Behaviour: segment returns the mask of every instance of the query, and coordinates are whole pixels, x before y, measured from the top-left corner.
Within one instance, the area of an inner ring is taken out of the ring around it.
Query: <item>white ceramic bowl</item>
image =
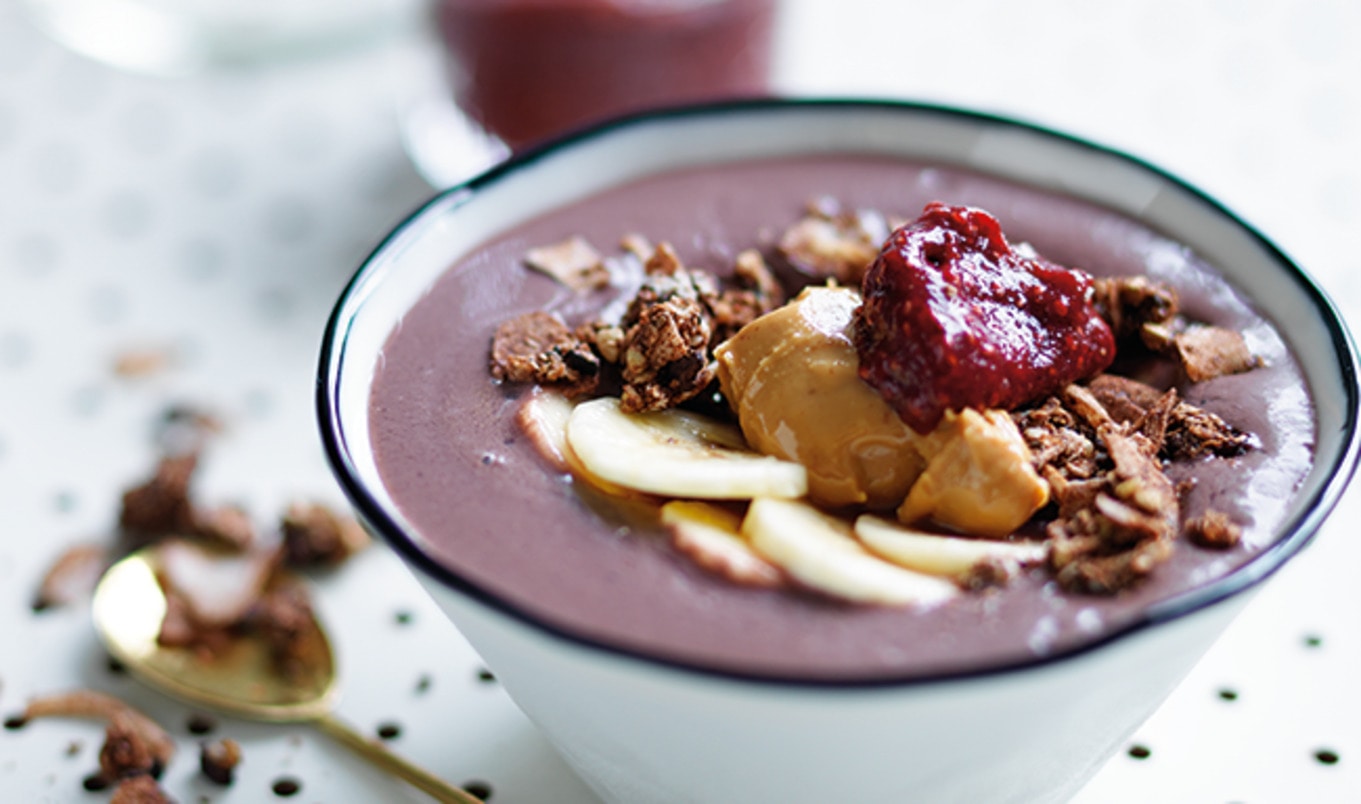
[[[1309,541],[1349,480],[1358,454],[1355,350],[1335,310],[1313,282],[1265,239],[1205,195],[1149,165],[1092,144],[1016,122],[956,110],[911,104],[846,101],[772,101],[703,107],[617,121],[520,157],[437,197],[400,225],[364,264],[339,300],[325,337],[319,376],[319,414],[330,461],[362,519],[397,550],[523,709],[575,769],[605,799],[622,802],[757,801],[1059,801],[1069,797],[1161,702],[1247,601],[1254,588]],[[739,159],[821,152],[885,154],[954,165],[1097,202],[1186,244],[1222,271],[1283,333],[1299,361],[1317,408],[1317,460],[1288,510],[1279,541],[1227,576],[1151,608],[1117,632],[1071,650],[940,678],[852,683],[804,682],[734,675],[661,660],[552,627],[444,566],[428,552],[385,489],[370,445],[369,389],[385,340],[404,314],[453,261],[489,237],[531,217],[628,180],[671,168]]]

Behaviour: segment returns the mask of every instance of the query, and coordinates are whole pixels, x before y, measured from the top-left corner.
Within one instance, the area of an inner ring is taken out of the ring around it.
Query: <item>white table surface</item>
[[[241,501],[265,521],[298,496],[343,503],[321,456],[312,409],[313,370],[323,322],[341,286],[382,234],[431,193],[402,152],[397,121],[406,87],[430,68],[428,44],[419,36],[344,57],[253,72],[169,79],[126,74],[66,52],[31,28],[15,2],[0,5],[0,496],[0,716],[14,714],[31,696],[80,686],[107,690],[146,708],[175,734],[182,750],[163,781],[180,802],[272,800],[272,781],[288,775],[303,783],[298,802],[418,799],[304,727],[254,725],[221,717],[215,734],[240,740],[246,754],[235,785],[223,790],[199,779],[188,709],[109,671],[83,607],[34,614],[29,607],[40,574],[69,543],[108,538],[121,490],[152,466],[151,424],[169,403],[187,402],[219,412],[229,427],[207,456],[197,492],[207,502]],[[1100,141],[1147,159],[1204,188],[1264,231],[1317,278],[1353,322],[1361,310],[1361,87],[1361,6],[1346,0],[1099,3],[1057,0],[965,3],[789,2],[782,32],[777,86],[788,93],[877,95],[924,99],[1002,112]],[[1119,753],[1078,797],[1078,802],[1337,802],[1361,800],[1361,594],[1357,488],[1303,556],[1277,575],[1132,742],[1150,751],[1144,760]],[[380,546],[316,583],[319,607],[333,631],[345,676],[340,715],[367,732],[388,721],[402,727],[391,747],[455,782],[482,781],[496,804],[595,801],[495,685],[479,678],[480,662],[393,556]],[[43,721],[0,733],[0,801],[104,801],[80,783],[95,767],[102,729],[77,721]],[[128,349],[169,350],[173,365],[141,380],[117,377],[112,363]]]

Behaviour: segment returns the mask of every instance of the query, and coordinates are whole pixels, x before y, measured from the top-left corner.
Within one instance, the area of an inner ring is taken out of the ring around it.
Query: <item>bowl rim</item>
[[[621,116],[559,136],[513,156],[462,183],[438,192],[394,226],[365,258],[344,287],[326,323],[321,345],[315,393],[316,412],[325,455],[337,480],[362,521],[414,568],[450,589],[545,636],[584,649],[712,679],[765,684],[777,687],[855,689],[915,687],[1034,670],[1070,661],[1209,608],[1258,586],[1310,543],[1342,495],[1356,469],[1361,443],[1358,414],[1361,403],[1356,346],[1338,309],[1316,281],[1261,232],[1205,192],[1161,168],[1129,153],[1019,118],[946,104],[911,100],[847,97],[745,99],[686,105]],[[1328,475],[1294,517],[1281,523],[1278,539],[1242,565],[1214,581],[1149,606],[1129,622],[1098,637],[1045,655],[1027,656],[993,665],[926,674],[848,679],[811,679],[712,667],[696,662],[660,656],[572,631],[543,620],[441,564],[408,535],[367,488],[348,452],[338,398],[349,322],[360,312],[366,284],[382,273],[381,256],[432,210],[450,212],[464,205],[483,188],[574,145],[619,130],[664,120],[768,112],[791,109],[833,114],[840,110],[933,115],[966,122],[1030,132],[1085,152],[1113,157],[1186,193],[1249,236],[1280,266],[1315,308],[1332,342],[1345,395],[1341,448]]]

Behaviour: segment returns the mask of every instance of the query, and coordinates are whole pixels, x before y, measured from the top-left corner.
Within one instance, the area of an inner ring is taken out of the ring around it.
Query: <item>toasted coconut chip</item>
[[[558,243],[531,249],[525,255],[524,260],[526,265],[555,279],[562,284],[575,290],[588,290],[602,288],[610,283],[610,275],[599,252],[582,236],[572,236]]]
[[[80,544],[69,548],[61,554],[45,574],[33,603],[33,609],[40,610],[59,607],[86,599],[92,592],[100,576],[109,563],[109,548],[96,544]]]
[[[210,628],[230,625],[241,620],[263,593],[278,563],[278,553],[274,551],[258,551],[241,554],[229,554],[207,548],[182,540],[175,539],[162,542],[158,553],[159,577],[163,586],[182,596],[189,609],[190,618],[198,625]]]
[[[194,508],[193,513],[193,534],[223,548],[235,551],[246,551],[255,543],[256,537],[255,525],[246,511],[238,506],[229,505],[210,508]]]
[[[1173,337],[1177,356],[1190,382],[1202,382],[1217,377],[1249,371],[1261,365],[1261,360],[1252,354],[1243,337],[1238,331],[1219,327],[1195,325]]]

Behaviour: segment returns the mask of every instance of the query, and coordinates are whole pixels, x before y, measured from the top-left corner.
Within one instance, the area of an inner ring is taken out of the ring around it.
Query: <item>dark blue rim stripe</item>
[[[1261,583],[1310,542],[1340,498],[1356,467],[1358,452],[1358,395],[1356,350],[1338,312],[1316,283],[1260,232],[1201,191],[1157,167],[1128,154],[1031,123],[991,114],[919,102],[854,99],[756,99],[691,106],[623,117],[561,137],[513,157],[465,183],[439,193],[403,220],[368,256],[343,291],[325,328],[319,362],[316,402],[323,445],[332,470],[361,517],[409,563],[451,589],[554,638],[576,645],[656,665],[711,677],[784,686],[852,689],[916,685],[994,676],[1053,664],[1092,652],[1137,633],[1211,607]],[[1342,447],[1325,481],[1296,516],[1282,527],[1283,537],[1234,572],[1212,583],[1149,607],[1134,621],[1093,641],[1041,657],[1029,657],[1001,665],[927,675],[839,680],[807,679],[735,672],[655,656],[586,637],[545,622],[442,566],[405,533],[366,489],[350,457],[338,411],[338,380],[343,366],[349,327],[372,283],[380,280],[381,266],[375,261],[392,243],[406,235],[429,208],[439,205],[461,206],[481,188],[577,142],[606,132],[652,121],[720,116],[734,112],[772,115],[841,108],[889,114],[909,112],[1037,133],[1092,152],[1109,155],[1157,176],[1209,206],[1249,234],[1284,268],[1317,310],[1330,335],[1337,357],[1346,397]]]

